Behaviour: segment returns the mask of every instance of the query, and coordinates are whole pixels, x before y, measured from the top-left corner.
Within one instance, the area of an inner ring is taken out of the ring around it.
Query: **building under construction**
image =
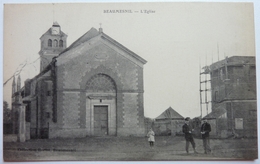
[[[217,137],[226,138],[231,136],[236,137],[257,137],[257,104],[256,81],[256,74],[255,57],[243,56],[233,56],[214,63],[209,66],[205,66],[200,74],[200,97],[201,113],[202,111],[202,106],[206,109],[207,113],[205,117],[211,125],[212,129],[211,135]],[[209,107],[211,107],[210,113],[208,113]]]

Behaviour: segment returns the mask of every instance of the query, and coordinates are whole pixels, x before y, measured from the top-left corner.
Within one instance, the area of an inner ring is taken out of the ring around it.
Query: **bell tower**
[[[40,58],[41,56],[40,63],[40,71],[42,71],[52,60],[52,58],[58,56],[61,52],[67,48],[67,35],[61,31],[61,29],[60,25],[56,22],[54,22],[51,28],[45,33],[40,37],[41,45],[41,49],[39,52]]]

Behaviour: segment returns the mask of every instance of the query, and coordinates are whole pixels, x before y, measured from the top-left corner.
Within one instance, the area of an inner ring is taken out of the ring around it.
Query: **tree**
[[[3,117],[4,121],[2,122],[7,123],[11,123],[11,111],[9,107],[8,108],[8,103],[5,101],[3,101]]]

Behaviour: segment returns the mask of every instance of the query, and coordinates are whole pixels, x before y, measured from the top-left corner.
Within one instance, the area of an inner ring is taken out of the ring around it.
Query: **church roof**
[[[165,110],[162,114],[155,118],[156,120],[163,119],[183,119],[184,117],[180,115],[180,114],[170,107],[169,108]]]
[[[76,47],[81,44],[99,35],[99,33],[95,28],[91,28],[91,29],[79,38],[74,42],[67,48],[61,53],[63,53],[75,47]]]
[[[81,44],[88,41],[93,38],[98,36],[101,35],[101,38],[111,43],[121,49],[125,51],[133,57],[137,59],[143,63],[144,65],[147,61],[136,54],[121,44],[104,33],[102,32],[100,32],[96,29],[92,27],[91,29],[74,42],[59,55],[61,55],[65,52],[80,45]]]
[[[133,57],[137,59],[144,64],[147,62],[147,61],[136,54],[119,43],[118,42],[107,35],[105,33],[97,31],[96,29],[92,27],[91,29],[79,38],[74,42],[67,48],[60,53],[59,56],[55,57],[56,58],[57,58],[63,54],[71,49],[76,47],[83,43],[88,41],[93,38],[98,36],[101,35],[101,38],[105,40],[111,42],[109,43],[113,44],[119,48],[123,50],[129,54]],[[37,78],[41,76],[47,72],[51,67],[51,62],[48,66],[37,75],[33,78]],[[46,34],[51,34],[51,27],[46,33],[42,35],[42,36]],[[62,36],[63,35],[67,35],[66,34],[61,31]]]
[[[130,50],[128,49],[124,46],[118,42],[107,35],[105,33],[101,33],[103,34],[102,37],[104,39],[112,43],[118,47],[129,53],[129,54],[140,61],[144,64],[148,62],[147,61]]]

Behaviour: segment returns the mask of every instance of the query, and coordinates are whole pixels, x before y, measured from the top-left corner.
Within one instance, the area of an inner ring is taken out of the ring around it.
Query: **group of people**
[[[194,141],[192,133],[194,130],[190,124],[190,118],[188,117],[186,118],[185,119],[185,123],[182,128],[183,133],[185,134],[186,146],[186,152],[189,153],[189,146],[190,142],[193,148],[194,152],[194,153],[198,153],[196,149],[196,145]],[[211,125],[208,123],[206,118],[204,118],[203,120],[202,118],[203,124],[201,126],[201,134],[203,142],[204,152],[206,154],[210,153],[211,151],[209,138],[209,134],[211,131]]]
[[[185,122],[183,126],[182,127],[182,131],[185,135],[186,145],[185,149],[188,154],[189,152],[189,148],[190,142],[193,148],[194,152],[194,153],[198,153],[196,149],[196,145],[194,141],[192,133],[194,130],[191,125],[190,122],[191,121],[189,117],[187,117],[186,119],[185,117]],[[211,152],[209,137],[209,133],[211,132],[211,125],[208,123],[206,118],[204,118],[202,119],[203,123],[200,128],[201,132],[202,139],[203,141],[204,153],[207,154]],[[155,138],[155,134],[151,127],[147,135],[148,139],[148,140],[150,147],[152,147],[154,146]]]

